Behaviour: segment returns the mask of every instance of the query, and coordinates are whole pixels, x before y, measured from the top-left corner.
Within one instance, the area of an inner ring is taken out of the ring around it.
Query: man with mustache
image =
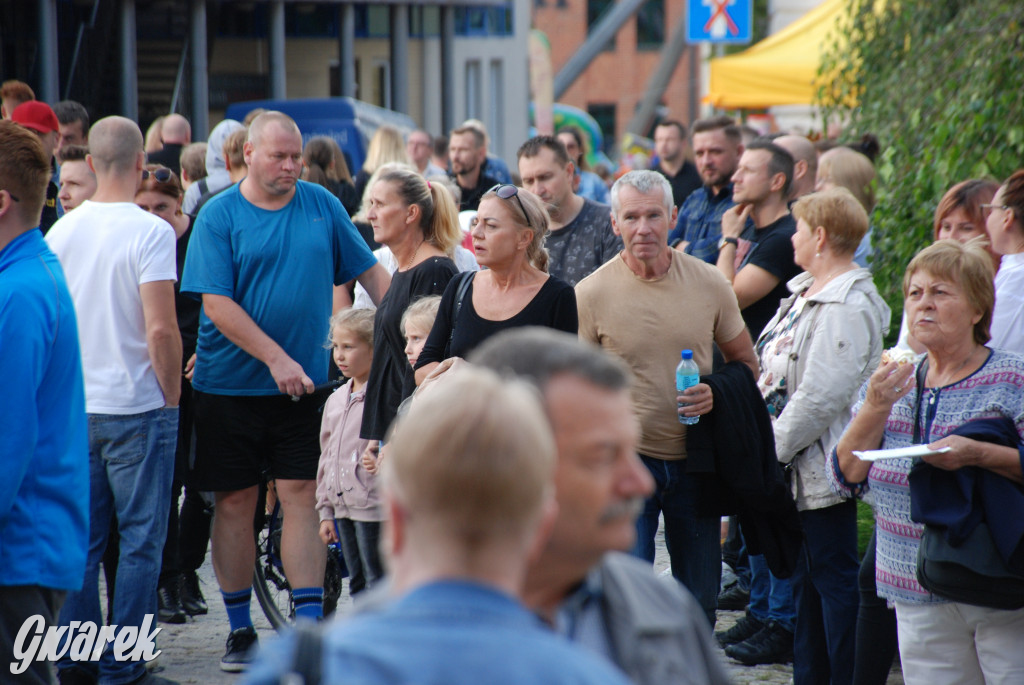
[[[730,284],[714,267],[669,248],[666,237],[676,213],[669,183],[658,171],[642,170],[628,173],[617,181],[611,192],[613,230],[622,237],[625,249],[576,285],[580,338],[596,343],[624,360],[636,377],[632,387],[633,410],[640,420],[639,454],[655,479],[656,488],[638,522],[636,555],[653,563],[655,535],[659,524],[659,511],[664,515],[666,544],[671,558],[673,575],[694,593],[713,625],[720,577],[719,517],[698,508],[699,482],[687,469],[686,429],[678,417],[706,415],[715,404],[708,385],[699,383],[677,396],[673,378],[682,350],[690,348],[702,374],[711,373],[713,343],[717,343],[726,361],[744,362],[757,376],[757,360]]]
[[[636,535],[634,522],[655,484],[636,452],[638,426],[631,409],[629,370],[616,358],[565,333],[541,328],[518,328],[493,337],[480,346],[470,358],[473,363],[531,381],[541,392],[554,435],[557,457],[554,479],[558,513],[548,542],[527,570],[523,600],[560,634],[616,664],[635,683],[719,684],[729,682],[716,654],[703,613],[690,593],[670,579],[659,580],[648,565],[622,553],[632,549]]]
[[[741,130],[732,119],[725,115],[697,121],[693,125],[693,146],[696,165],[704,186],[692,192],[679,209],[677,222],[668,237],[670,245],[689,254],[712,264],[716,263],[719,251],[722,247],[721,236],[722,215],[734,205],[732,178],[744,149]]]
[[[196,456],[193,478],[198,490],[215,492],[216,510],[211,537],[213,560],[231,627],[221,668],[232,673],[246,669],[257,641],[249,611],[255,550],[253,523],[262,469],[267,463],[283,511],[282,562],[294,595],[296,616],[321,617],[326,549],[318,537],[319,521],[314,507],[319,445],[320,411],[326,396],[313,391],[327,380],[329,353],[322,343],[327,337],[334,288],[357,278],[377,303],[391,282],[388,273],[377,263],[335,196],[321,187],[298,180],[302,167],[302,137],[294,120],[279,112],[265,112],[254,119],[242,149],[249,175],[209,200],[196,220],[183,273],[181,291],[203,299],[193,381],[195,414]]]

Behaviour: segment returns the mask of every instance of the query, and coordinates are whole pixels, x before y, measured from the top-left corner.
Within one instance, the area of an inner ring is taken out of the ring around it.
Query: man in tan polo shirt
[[[686,471],[686,428],[678,420],[674,372],[682,349],[691,349],[702,374],[711,372],[713,343],[718,345],[725,360],[745,362],[757,377],[757,359],[731,286],[713,266],[669,248],[666,235],[676,219],[670,184],[655,171],[633,171],[620,178],[611,190],[613,230],[622,237],[625,249],[576,286],[580,337],[593,342],[624,360],[634,373],[633,408],[640,422],[639,454],[657,484],[637,523],[636,555],[653,562],[655,537],[660,512],[665,518],[665,538],[674,576],[691,590],[714,625],[720,572],[719,517],[698,515],[696,504],[697,484]],[[706,414],[713,408],[713,397],[707,384],[697,384],[677,399],[690,405],[683,410],[688,417]]]

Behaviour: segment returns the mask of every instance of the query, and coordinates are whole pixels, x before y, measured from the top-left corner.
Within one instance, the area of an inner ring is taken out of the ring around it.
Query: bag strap
[[[921,437],[920,419],[922,398],[925,379],[928,367],[928,361],[926,356],[916,370],[916,393],[914,419],[913,440],[913,444],[921,444],[922,436]]]
[[[459,314],[466,294],[475,273],[474,271],[468,271],[459,275],[461,279],[457,288],[449,336],[445,351],[445,358],[451,357],[451,348],[457,319]]]
[[[300,621],[295,625],[296,643],[293,661],[290,670],[281,680],[281,685],[321,685],[321,665],[323,638],[320,624],[306,621]]]

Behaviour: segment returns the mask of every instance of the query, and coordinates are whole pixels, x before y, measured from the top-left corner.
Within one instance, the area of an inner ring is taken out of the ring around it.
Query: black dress
[[[406,343],[400,329],[401,317],[408,306],[415,300],[425,296],[441,294],[458,271],[452,260],[444,257],[431,257],[407,271],[395,271],[391,283],[377,310],[374,323],[374,354],[364,400],[364,411],[360,434],[362,438],[380,440],[384,438],[400,403],[415,390],[415,382],[413,373],[404,352]]]
[[[451,349],[448,357],[465,357],[478,345],[491,336],[505,329],[527,326],[542,326],[578,334],[578,315],[574,288],[566,283],[550,275],[532,300],[519,312],[506,320],[496,321],[481,318],[472,305],[473,283],[469,285],[456,319],[453,321],[456,293],[461,278],[453,279],[444,293],[435,322],[417,362],[417,368],[446,359],[445,350],[451,335]]]

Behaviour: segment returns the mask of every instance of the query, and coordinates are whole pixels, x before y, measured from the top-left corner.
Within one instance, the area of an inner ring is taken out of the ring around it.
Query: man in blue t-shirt
[[[196,450],[194,473],[197,489],[216,492],[216,513],[212,533],[212,556],[232,629],[221,668],[239,672],[247,666],[256,638],[249,611],[254,550],[253,521],[262,470],[274,478],[284,520],[282,556],[298,616],[322,616],[322,585],[326,551],[319,539],[315,497],[322,398],[314,389],[328,380],[329,352],[325,347],[334,289],[357,278],[376,303],[384,294],[391,280],[365,245],[338,200],[323,188],[297,180],[302,168],[302,137],[294,121],[280,112],[267,112],[254,119],[243,151],[250,175],[209,201],[197,217],[183,275],[182,292],[200,295],[203,303],[194,373]]]

